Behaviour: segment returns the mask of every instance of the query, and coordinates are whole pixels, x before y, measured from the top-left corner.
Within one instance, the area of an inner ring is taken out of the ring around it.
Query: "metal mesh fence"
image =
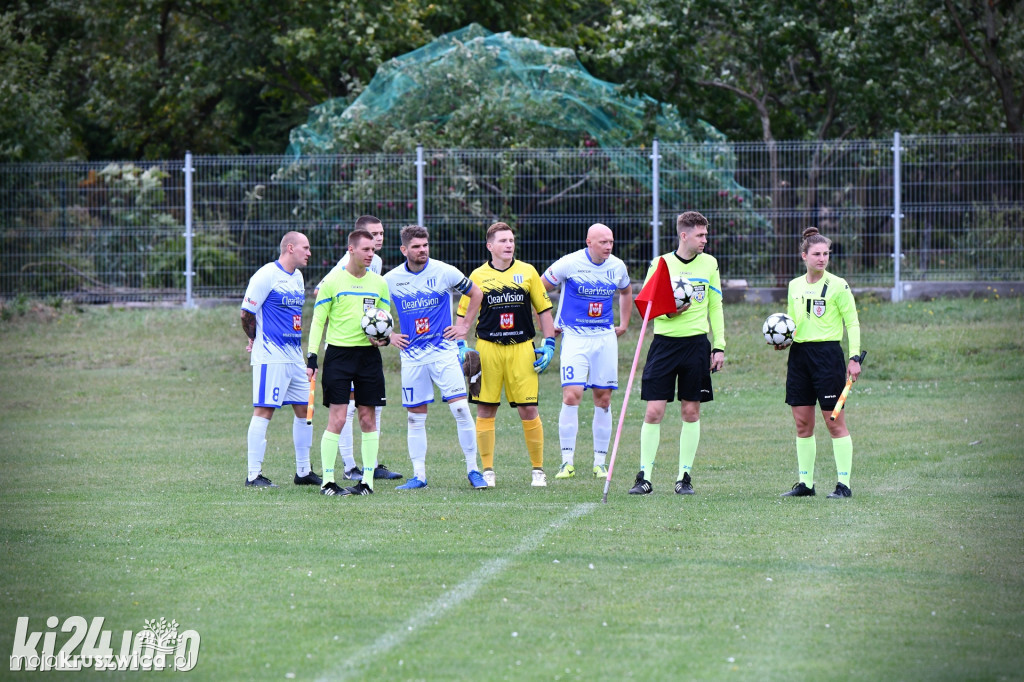
[[[304,273],[310,287],[343,255],[346,235],[359,215],[373,214],[385,222],[384,264],[389,268],[401,263],[397,228],[421,220],[431,231],[432,255],[468,272],[485,260],[484,231],[500,219],[518,230],[518,256],[541,269],[565,253],[583,247],[587,227],[599,221],[614,229],[617,255],[626,261],[634,278],[642,278],[653,255],[675,249],[675,215],[685,210],[700,210],[711,222],[708,251],[719,259],[724,280],[744,280],[751,286],[779,286],[803,270],[798,256],[801,230],[813,224],[833,240],[832,270],[862,285],[893,286],[895,253],[898,245],[903,281],[1024,280],[1024,136],[902,137],[899,192],[902,201],[901,240],[896,242],[894,140],[672,144],[653,149],[423,150],[421,167],[414,153],[281,157],[196,157],[192,159],[192,284],[195,297],[240,297],[252,272],[276,257],[281,235],[292,229],[308,235],[314,256]],[[0,164],[0,295],[60,296],[88,302],[182,300],[186,299],[186,175],[183,162]],[[655,189],[659,208],[654,221]]]

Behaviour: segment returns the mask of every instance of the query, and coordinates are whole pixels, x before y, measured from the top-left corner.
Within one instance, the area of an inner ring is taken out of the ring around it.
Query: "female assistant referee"
[[[831,242],[814,227],[807,227],[803,233],[801,256],[806,266],[806,274],[791,280],[788,290],[788,313],[795,323],[794,342],[790,348],[786,386],[786,403],[791,405],[797,431],[796,446],[800,480],[782,496],[815,496],[814,471],[816,444],[814,434],[816,402],[819,406],[831,436],[839,483],[828,498],[851,497],[850,476],[852,461],[852,440],[845,422],[845,413],[841,411],[834,422],[829,419],[848,377],[855,382],[861,372],[860,329],[853,293],[845,280],[827,271]],[[845,356],[840,343],[845,325],[849,341],[849,356]]]

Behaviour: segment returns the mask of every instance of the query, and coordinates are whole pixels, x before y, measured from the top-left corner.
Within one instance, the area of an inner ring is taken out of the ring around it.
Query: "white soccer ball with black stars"
[[[694,288],[688,279],[682,276],[678,276],[672,280],[673,294],[678,308],[683,306],[692,302],[694,295]]]
[[[785,313],[773,313],[765,320],[762,330],[767,344],[775,346],[788,347],[793,343],[793,334],[795,330],[795,324],[792,318]]]
[[[393,330],[393,319],[388,311],[374,307],[370,307],[365,310],[360,323],[363,330],[367,337],[375,340],[382,341],[390,336]]]

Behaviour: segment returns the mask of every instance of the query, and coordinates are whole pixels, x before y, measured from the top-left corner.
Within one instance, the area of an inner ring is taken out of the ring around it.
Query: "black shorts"
[[[321,375],[321,385],[324,397],[324,405],[328,407],[332,404],[349,404],[350,392],[354,393],[356,405],[375,406],[386,406],[386,390],[381,356],[378,346],[339,347],[328,345],[325,354]]]
[[[706,402],[713,400],[710,366],[711,358],[711,344],[706,335],[686,337],[673,337],[655,335],[649,350],[642,377],[641,399],[645,401],[658,400],[673,401],[676,390],[679,400]]]
[[[794,343],[789,350],[786,386],[786,403],[792,406],[812,406],[817,402],[822,410],[833,410],[845,385],[846,377],[846,364],[842,347],[838,341]]]

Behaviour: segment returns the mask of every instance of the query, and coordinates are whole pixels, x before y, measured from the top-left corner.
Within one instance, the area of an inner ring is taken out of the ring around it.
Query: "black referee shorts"
[[[642,377],[641,399],[645,401],[658,400],[674,401],[674,392],[680,401],[691,401],[708,402],[713,400],[710,366],[711,344],[706,335],[686,337],[673,337],[655,335],[649,350]]]
[[[324,405],[328,407],[332,404],[348,404],[350,392],[354,392],[356,405],[375,406],[386,406],[386,390],[381,355],[378,347],[371,346],[341,347],[327,345],[321,375],[321,382],[324,398]]]
[[[845,385],[846,377],[846,364],[841,344],[837,341],[794,343],[789,350],[786,386],[786,403],[792,406],[812,406],[817,402],[822,410],[833,410]]]

